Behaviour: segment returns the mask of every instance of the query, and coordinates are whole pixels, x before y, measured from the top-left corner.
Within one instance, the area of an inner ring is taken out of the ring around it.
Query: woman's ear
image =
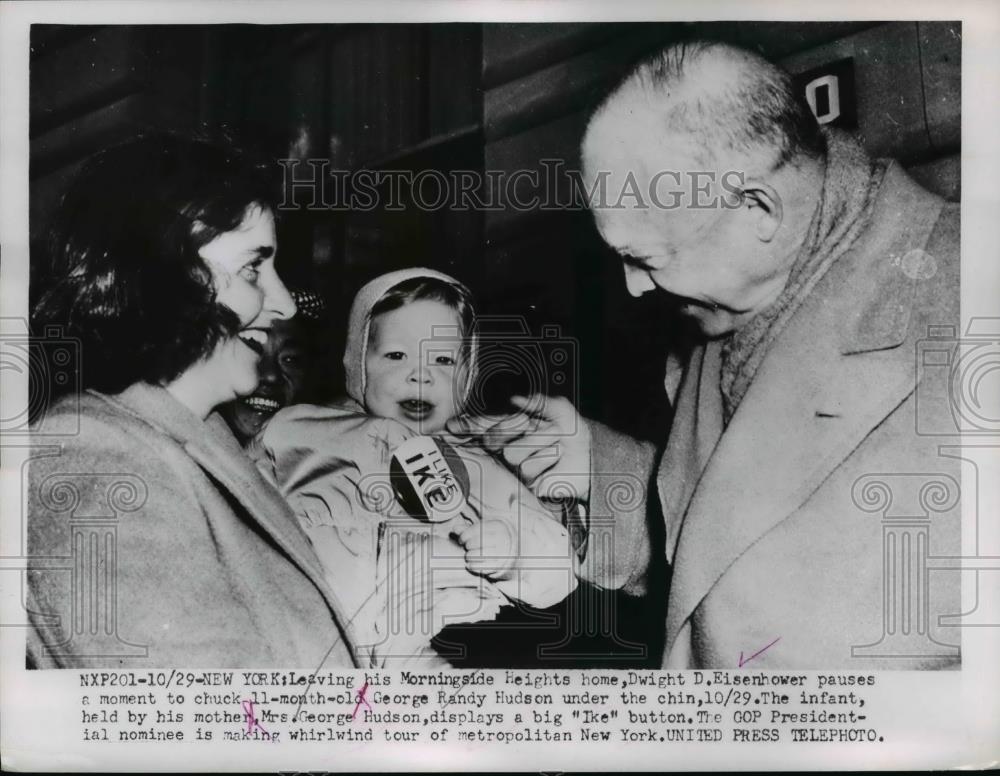
[[[780,195],[774,187],[764,182],[758,181],[747,181],[742,189],[745,206],[749,208],[755,217],[754,222],[757,238],[763,242],[770,242],[776,235],[783,219],[783,208]]]

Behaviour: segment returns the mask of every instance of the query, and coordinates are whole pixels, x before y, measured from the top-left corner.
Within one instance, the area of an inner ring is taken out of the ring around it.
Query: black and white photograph
[[[574,14],[571,5],[423,4],[359,6],[216,4],[2,3],[0,21],[19,48],[17,98],[4,97],[2,410],[4,746],[18,769],[71,769],[153,767],[147,753],[177,751],[177,768],[472,769],[477,746],[508,767],[802,767],[813,742],[855,767],[984,767],[996,758],[995,661],[1000,612],[997,452],[1000,447],[1000,334],[992,132],[1000,15],[972,2],[946,7],[833,8],[812,20],[801,5],[676,13],[648,3]],[[38,682],[61,699],[52,719],[68,759],[37,751]],[[922,718],[909,693],[938,699],[931,716],[978,720],[964,741]]]

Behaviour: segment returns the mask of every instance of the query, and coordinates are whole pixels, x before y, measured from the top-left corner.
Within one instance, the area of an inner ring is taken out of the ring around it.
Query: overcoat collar
[[[756,377],[715,448],[690,496],[673,555],[674,572],[666,626],[666,648],[669,653],[683,624],[727,568],[757,540],[796,511],[860,442],[916,388],[912,349],[898,347],[906,341],[923,248],[943,206],[942,200],[915,185],[895,163],[888,168],[873,211],[871,227],[828,273],[790,321],[765,358]],[[689,369],[699,370],[705,359],[696,351]],[[690,404],[678,407],[678,414],[698,411]],[[661,469],[660,478],[670,478],[670,471]]]
[[[354,660],[356,659],[345,613],[334,592],[330,589],[316,555],[287,503],[276,489],[266,482],[240,446],[222,418],[215,412],[204,422],[177,400],[164,388],[141,382],[114,396],[102,396],[181,444],[194,461],[237,502],[260,527],[317,586],[332,608],[337,624]]]

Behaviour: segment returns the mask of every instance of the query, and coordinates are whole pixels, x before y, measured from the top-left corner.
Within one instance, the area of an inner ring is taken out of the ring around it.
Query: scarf
[[[853,137],[837,129],[824,129],[827,151],[825,176],[819,202],[802,245],[793,263],[787,283],[776,301],[733,333],[722,347],[720,389],[722,395],[724,421],[727,425],[744,397],[768,351],[807,296],[835,262],[846,253],[867,227],[876,193],[881,183],[886,165],[881,161],[872,161]]]

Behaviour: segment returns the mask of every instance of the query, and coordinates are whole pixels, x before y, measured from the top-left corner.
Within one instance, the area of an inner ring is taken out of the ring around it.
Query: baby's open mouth
[[[412,419],[417,420],[425,418],[431,414],[436,406],[432,403],[427,401],[416,399],[409,399],[398,402],[405,415]]]
[[[260,329],[246,329],[238,333],[240,340],[256,353],[261,356],[267,341],[267,333]]]

